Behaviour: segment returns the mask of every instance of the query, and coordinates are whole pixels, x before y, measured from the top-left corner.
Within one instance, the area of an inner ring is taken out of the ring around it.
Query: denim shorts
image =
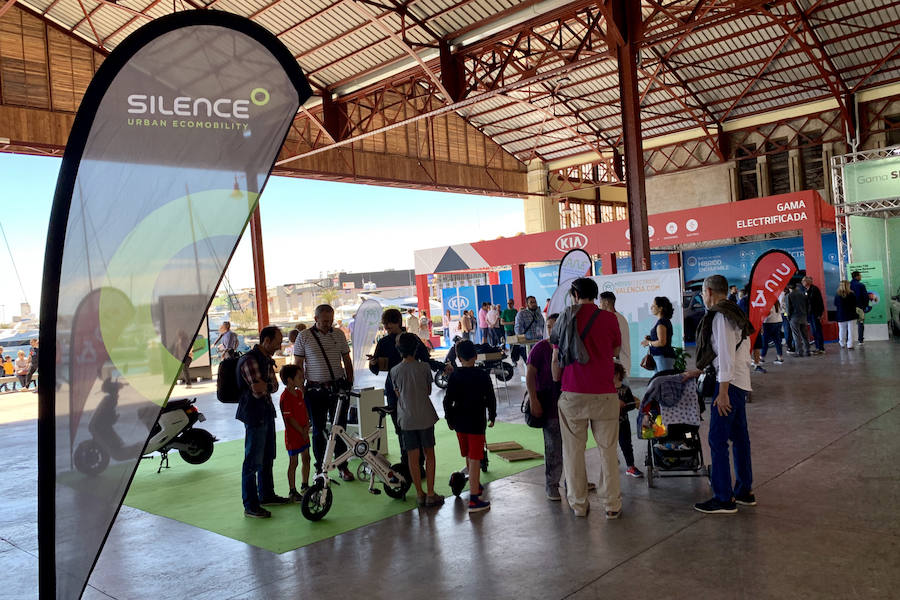
[[[400,441],[404,450],[408,451],[412,450],[434,448],[435,446],[435,430],[433,426],[427,429],[407,430],[402,430]]]

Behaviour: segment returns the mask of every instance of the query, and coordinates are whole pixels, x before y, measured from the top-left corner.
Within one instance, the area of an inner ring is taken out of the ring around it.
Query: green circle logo
[[[268,91],[263,88],[259,87],[252,90],[250,94],[250,99],[255,105],[260,106],[267,105],[270,99],[270,95]]]

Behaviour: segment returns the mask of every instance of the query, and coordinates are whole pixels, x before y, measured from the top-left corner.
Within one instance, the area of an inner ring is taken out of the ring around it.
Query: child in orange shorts
[[[482,498],[484,488],[480,483],[480,463],[484,456],[486,426],[493,427],[496,417],[496,400],[490,377],[484,370],[475,368],[476,352],[474,344],[465,339],[456,346],[457,356],[463,366],[451,372],[443,404],[448,425],[451,429],[456,431],[462,456],[467,460],[470,492],[468,507],[470,513],[485,511],[490,509],[490,502]]]

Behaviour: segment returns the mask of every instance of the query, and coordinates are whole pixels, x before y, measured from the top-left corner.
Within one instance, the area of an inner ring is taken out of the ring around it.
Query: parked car
[[[693,286],[683,292],[682,300],[683,314],[683,338],[685,342],[695,342],[697,328],[706,311],[700,288]]]

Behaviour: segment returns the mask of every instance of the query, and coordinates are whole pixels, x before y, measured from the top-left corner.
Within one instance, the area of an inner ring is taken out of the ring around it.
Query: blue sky
[[[269,180],[261,201],[266,272],[269,285],[298,282],[323,272],[338,270],[358,271],[413,268],[413,250],[511,235],[524,230],[523,202],[519,199],[486,197],[276,177]],[[0,154],[0,179],[4,189],[0,219],[21,277],[25,296],[36,312],[40,301],[43,258],[47,227],[60,159],[7,154]],[[8,320],[17,313],[23,298],[5,245],[0,239],[0,320]],[[253,278],[248,230],[227,272],[233,288],[252,287]]]

